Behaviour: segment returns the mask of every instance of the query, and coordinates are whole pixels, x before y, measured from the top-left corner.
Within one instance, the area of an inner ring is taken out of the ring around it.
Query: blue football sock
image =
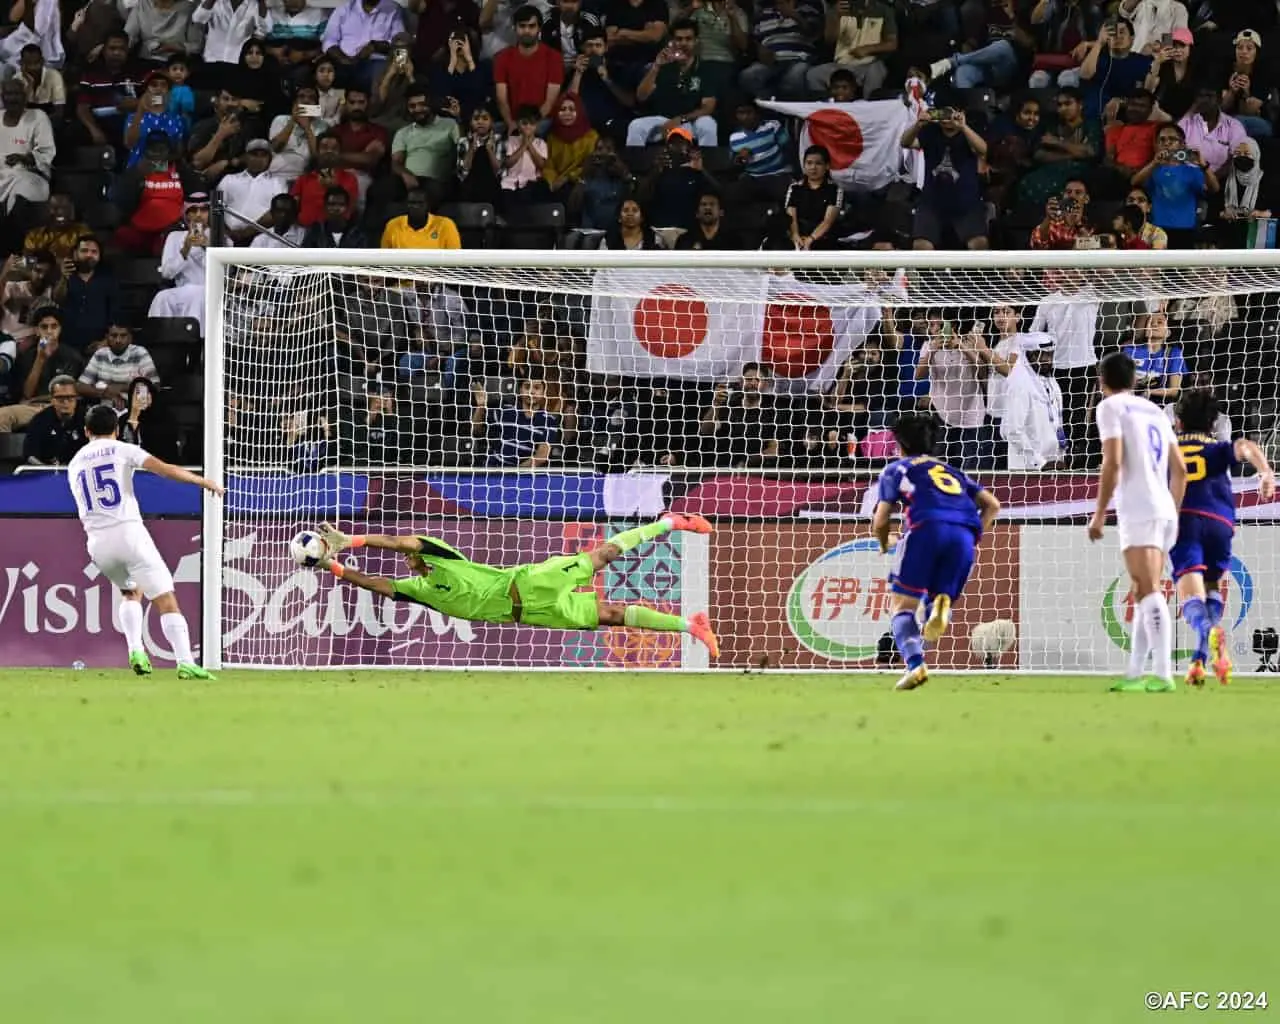
[[[904,611],[895,615],[892,621],[893,632],[897,648],[910,670],[924,665],[923,644],[919,624],[915,613]]]
[[[1223,617],[1225,609],[1225,603],[1220,591],[1214,590],[1209,592],[1206,599],[1206,604],[1210,628],[1217,626],[1221,621]]]
[[[1195,648],[1192,655],[1192,660],[1204,662],[1208,660],[1208,638],[1211,627],[1210,616],[1205,600],[1197,597],[1193,597],[1186,600],[1183,604],[1183,617],[1188,626],[1195,631],[1196,639]]]

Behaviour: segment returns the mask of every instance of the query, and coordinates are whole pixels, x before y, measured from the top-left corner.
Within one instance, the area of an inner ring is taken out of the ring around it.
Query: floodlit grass
[[[893,694],[884,678],[842,677],[408,673],[226,673],[217,684],[180,684],[167,672],[145,682],[123,673],[11,672],[0,674],[0,1016],[17,1024],[336,1022],[679,1024],[686,1022],[1097,1022],[1145,1020],[1148,990],[1277,989],[1280,688],[1257,682],[1169,695],[1107,695],[1100,680],[1001,677],[936,679],[919,693]]]

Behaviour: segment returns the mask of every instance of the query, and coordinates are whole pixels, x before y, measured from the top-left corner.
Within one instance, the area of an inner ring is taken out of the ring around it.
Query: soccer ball
[[[289,549],[291,557],[299,566],[308,567],[315,567],[318,563],[328,552],[327,546],[320,536],[310,531],[299,532],[290,542]]]

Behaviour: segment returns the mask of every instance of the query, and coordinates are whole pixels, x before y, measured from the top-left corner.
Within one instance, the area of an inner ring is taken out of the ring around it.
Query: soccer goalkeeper
[[[317,564],[341,580],[390,598],[420,603],[452,617],[481,622],[519,624],[569,630],[595,630],[603,626],[625,626],[647,630],[687,632],[706,646],[712,657],[719,656],[718,642],[705,611],[684,618],[638,604],[613,604],[576,588],[590,583],[596,573],[631,549],[676,530],[710,535],[712,526],[703,516],[666,513],[656,521],[615,535],[588,553],[552,557],[541,563],[503,568],[474,562],[440,539],[418,535],[392,536],[348,536],[326,523],[317,530],[329,550]],[[367,575],[338,560],[339,552],[363,547],[402,552],[413,576],[391,579]]]

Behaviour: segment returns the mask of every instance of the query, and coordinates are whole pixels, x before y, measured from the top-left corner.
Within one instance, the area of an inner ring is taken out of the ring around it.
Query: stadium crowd
[[[114,403],[127,433],[168,460],[199,461],[205,253],[210,244],[268,247],[723,249],[1151,249],[1274,245],[1280,81],[1278,0],[686,0],[407,0],[340,0],[98,0],[62,7],[54,0],[15,0],[0,49],[0,464],[65,465],[83,439],[79,430],[88,403]],[[341,384],[323,406],[289,395],[230,394],[226,421],[234,459],[303,469],[338,464],[636,465],[839,468],[884,458],[889,419],[903,409],[931,408],[944,422],[949,455],[969,468],[1049,469],[1088,465],[1092,368],[1104,352],[1124,346],[1138,359],[1146,391],[1167,405],[1192,381],[1227,390],[1258,372],[1270,312],[1224,296],[1130,304],[1101,301],[1068,272],[1046,281],[1046,300],[1020,308],[929,310],[894,301],[823,393],[789,394],[757,363],[719,384],[596,378],[584,372],[582,303],[531,300],[515,315],[478,290],[357,278],[343,294],[332,338]],[[798,147],[804,125],[760,105],[770,100],[888,100],[911,109],[893,182],[871,193],[846,188],[828,150]],[[273,323],[267,315],[230,339],[229,361],[255,380]],[[1237,428],[1271,431],[1276,410],[1241,405]],[[213,196],[226,208],[222,228],[209,217]]]

